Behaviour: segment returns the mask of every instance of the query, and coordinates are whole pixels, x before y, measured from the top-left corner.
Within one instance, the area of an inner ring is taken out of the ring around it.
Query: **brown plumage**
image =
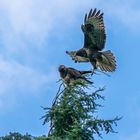
[[[105,28],[103,18],[103,13],[95,8],[94,10],[91,9],[88,15],[86,13],[84,20],[84,24],[81,25],[82,30],[84,34],[84,46],[80,49],[76,51],[66,51],[67,54],[70,55],[75,62],[90,62],[92,65],[94,70],[96,70],[98,68],[106,72],[111,72],[115,71],[116,67],[116,63],[115,58],[113,54],[110,50],[106,51],[102,51],[105,47],[106,37]]]
[[[92,71],[80,71],[73,68],[64,66],[65,65],[60,65],[58,69],[58,70],[60,74],[60,76],[64,82],[68,85],[74,81],[75,80],[80,79],[85,81],[90,84],[94,83],[90,81],[83,75],[85,74],[92,73]]]

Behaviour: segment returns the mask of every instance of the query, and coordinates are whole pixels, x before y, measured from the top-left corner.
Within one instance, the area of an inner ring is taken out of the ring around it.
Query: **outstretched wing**
[[[89,59],[87,57],[83,57],[76,55],[77,51],[66,51],[66,52],[72,59],[73,60],[76,62],[80,62],[78,63],[83,62],[89,62]]]
[[[105,28],[103,20],[103,13],[100,12],[100,9],[98,12],[96,8],[95,7],[94,11],[91,9],[88,15],[86,13],[84,23],[81,27],[84,34],[84,48],[92,49],[93,50],[98,51],[102,50],[105,46],[106,36],[105,32]]]

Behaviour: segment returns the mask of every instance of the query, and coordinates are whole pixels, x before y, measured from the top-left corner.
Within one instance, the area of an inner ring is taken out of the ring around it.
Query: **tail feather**
[[[93,84],[93,82],[89,80],[86,79],[86,80],[89,84]]]
[[[116,62],[115,58],[113,54],[110,50],[106,51],[101,53],[101,57],[96,59],[98,60],[97,61],[96,66],[98,67],[103,71],[107,72],[111,72],[115,71],[116,67]]]
[[[81,79],[85,80],[87,83],[92,84],[93,84],[93,82],[84,77],[81,77]]]
[[[81,74],[85,74],[92,73],[92,71],[90,70],[88,71],[80,71]]]

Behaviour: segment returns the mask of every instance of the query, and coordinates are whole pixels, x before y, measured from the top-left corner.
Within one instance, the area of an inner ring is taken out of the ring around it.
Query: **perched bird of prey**
[[[113,54],[110,50],[106,51],[102,51],[105,47],[106,38],[105,29],[103,18],[103,13],[100,12],[100,10],[97,10],[96,7],[93,11],[92,8],[87,16],[87,14],[85,15],[84,24],[81,25],[81,28],[84,34],[84,47],[76,51],[66,51],[66,53],[70,55],[75,62],[89,62],[91,63],[93,67],[93,71],[94,71],[98,68],[100,68],[100,70],[107,72],[111,72],[115,71],[116,67],[116,63],[115,58]]]
[[[64,82],[65,83],[68,85],[73,81],[79,79],[83,80],[90,84],[94,83],[90,81],[83,75],[85,74],[92,73],[92,71],[80,71],[73,68],[64,66],[65,65],[60,65],[58,69],[60,73],[60,76]]]

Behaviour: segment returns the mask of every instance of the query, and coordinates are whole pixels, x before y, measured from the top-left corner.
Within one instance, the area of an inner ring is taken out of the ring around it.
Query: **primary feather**
[[[81,27],[82,27],[82,30],[84,34],[84,48],[91,49],[95,51],[101,51],[105,46],[106,36],[105,32],[105,28],[103,20],[103,13],[100,12],[100,9],[98,12],[97,9],[94,9],[94,11],[91,9],[88,15],[88,17],[86,13],[84,23]]]

